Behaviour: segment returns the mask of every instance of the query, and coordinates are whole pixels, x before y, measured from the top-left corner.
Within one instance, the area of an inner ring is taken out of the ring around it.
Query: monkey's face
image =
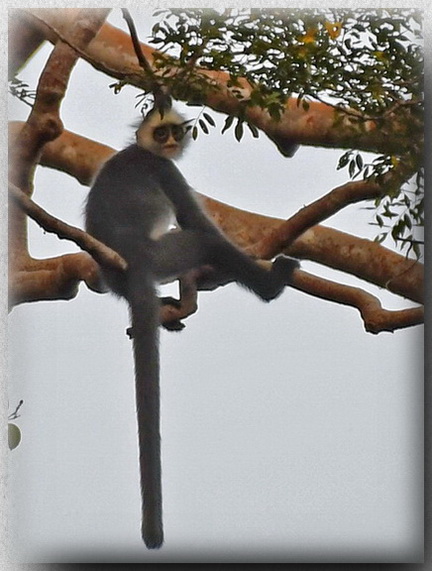
[[[185,146],[189,137],[187,136],[190,128],[181,116],[172,110],[162,116],[157,112],[149,114],[144,120],[137,131],[137,141],[138,145],[159,156],[169,159],[174,159],[179,157]]]
[[[170,159],[176,158],[181,153],[183,146],[183,140],[186,134],[186,130],[182,124],[171,124],[167,123],[156,127],[153,129],[152,136],[154,143],[155,152],[161,156]]]

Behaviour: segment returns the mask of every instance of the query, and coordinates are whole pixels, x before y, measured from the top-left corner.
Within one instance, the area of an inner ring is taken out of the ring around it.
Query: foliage
[[[380,228],[380,232],[376,237],[376,241],[383,242],[389,235],[402,250],[407,248],[407,256],[412,250],[417,258],[421,257],[421,246],[424,242],[419,235],[424,226],[424,167],[419,167],[416,175],[412,177],[403,185],[392,188],[383,196],[376,199],[374,207],[366,207],[376,212],[373,224]],[[350,178],[355,179],[361,176],[365,179],[371,176],[380,177],[389,172],[393,168],[397,168],[401,160],[409,161],[409,155],[401,158],[394,156],[377,156],[372,162],[366,163],[359,152],[350,149],[340,157],[337,169],[348,168]]]
[[[423,128],[423,62],[421,12],[414,9],[387,10],[305,9],[239,9],[198,9],[157,10],[154,14],[158,21],[153,27],[152,43],[159,49],[155,62],[172,93],[198,105],[203,99],[203,95],[215,86],[204,75],[195,73],[195,67],[229,72],[231,90],[245,108],[257,105],[266,110],[275,119],[279,118],[289,96],[295,96],[306,111],[311,100],[323,101],[340,110],[341,115],[351,113],[365,121],[374,119],[383,129],[388,121],[397,120],[402,127],[395,154],[378,156],[367,165],[361,155],[352,150],[342,156],[338,168],[347,166],[351,179],[361,175],[379,177],[401,160],[414,177],[415,189],[390,192],[376,203],[375,223],[383,230],[377,238],[381,241],[390,233],[397,243],[419,252],[418,243],[409,231],[423,223],[423,179],[421,171]],[[242,139],[245,116],[227,117],[223,132],[233,127],[236,140]],[[207,115],[199,119],[193,131],[194,138],[198,135],[198,125],[205,134],[212,124]],[[239,78],[246,78],[253,88],[246,100],[243,95]],[[391,228],[384,224],[383,218],[390,220],[397,217]],[[253,125],[248,125],[255,137],[259,135]]]
[[[160,10],[154,13],[161,20],[153,26],[153,43],[161,50],[177,58],[184,70],[192,60],[202,68],[228,71],[234,89],[240,77],[246,77],[255,87],[248,105],[261,105],[273,116],[279,116],[286,98],[294,94],[301,97],[330,98],[370,117],[377,117],[394,106],[395,102],[421,100],[422,88],[422,50],[418,40],[421,34],[421,15],[414,10],[360,10],[356,12],[345,10],[289,10],[232,9],[219,11],[207,9],[180,10]],[[165,62],[160,57],[159,66]]]

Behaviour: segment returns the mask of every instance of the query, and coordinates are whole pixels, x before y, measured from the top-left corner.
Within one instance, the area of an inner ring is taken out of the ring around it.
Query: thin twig
[[[23,400],[20,400],[16,408],[12,413],[8,415],[8,420],[12,420],[16,419],[21,415],[18,415],[18,412],[24,402]]]
[[[155,81],[154,73],[150,65],[144,55],[141,46],[137,33],[135,25],[128,9],[122,9],[122,14],[124,18],[127,23],[130,33],[134,49],[137,56],[140,67],[146,72],[153,81]]]

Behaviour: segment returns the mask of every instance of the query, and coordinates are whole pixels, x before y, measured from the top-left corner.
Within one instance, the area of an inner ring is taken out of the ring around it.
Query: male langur
[[[107,284],[114,293],[125,298],[129,305],[132,324],[131,330],[134,348],[142,503],[142,536],[147,548],[159,548],[163,542],[160,445],[159,421],[160,409],[158,330],[160,304],[156,291],[158,284],[205,265],[209,265],[253,292],[266,301],[276,298],[290,281],[293,271],[298,265],[297,261],[281,256],[276,259],[270,271],[263,268],[233,245],[210,220],[199,206],[190,187],[171,159],[178,157],[187,138],[187,122],[171,108],[163,112],[153,109],[145,118],[136,132],[136,142],[115,155],[102,167],[89,193],[86,208],[86,228],[89,233],[119,253],[128,264],[125,272],[104,268],[103,273]],[[168,231],[174,222],[179,229],[173,232]]]

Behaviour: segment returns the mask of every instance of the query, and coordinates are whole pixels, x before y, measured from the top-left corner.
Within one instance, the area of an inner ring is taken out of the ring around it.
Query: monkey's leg
[[[162,279],[182,274],[189,270],[208,264],[212,266],[224,276],[232,276],[232,279],[254,292],[263,299],[268,301],[278,296],[289,282],[294,270],[298,266],[298,262],[290,258],[280,257],[274,262],[271,271],[265,269],[223,237],[217,233],[191,230],[185,230],[178,232],[167,234],[156,242],[153,261],[155,274]]]
[[[185,325],[181,320],[191,315],[197,311],[197,288],[196,281],[199,274],[199,270],[191,270],[179,277],[179,300],[170,297],[166,298],[160,298],[163,305],[161,309],[161,323],[164,328],[171,331],[180,331],[184,329]]]

